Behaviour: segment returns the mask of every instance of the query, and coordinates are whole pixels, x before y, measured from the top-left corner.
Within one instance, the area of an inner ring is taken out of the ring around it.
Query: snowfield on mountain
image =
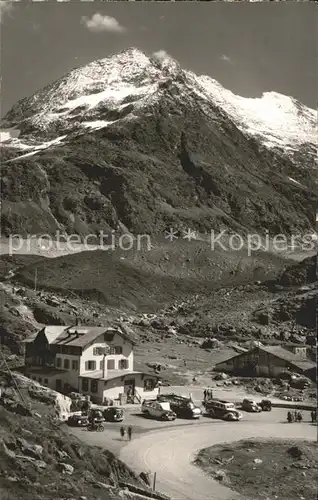
[[[251,135],[255,135],[267,146],[284,146],[292,149],[302,144],[316,142],[316,132],[317,112],[303,105],[293,98],[274,92],[266,92],[259,98],[243,98],[222,87],[217,81],[207,76],[197,76],[192,72],[181,69],[177,62],[168,56],[155,55],[148,57],[137,49],[130,49],[111,57],[90,63],[84,67],[73,70],[56,82],[29,98],[18,102],[4,119],[5,126],[17,126],[26,121],[41,129],[46,129],[60,120],[69,121],[71,128],[76,116],[82,120],[85,115],[91,116],[100,112],[100,106],[107,106],[109,110],[124,110],[127,101],[140,107],[148,105],[150,99],[159,100],[162,96],[162,89],[175,84],[175,88],[181,98],[186,96],[189,92],[193,92],[208,103],[219,107],[229,114],[241,130]],[[110,126],[114,121],[106,121],[104,126]]]
[[[170,226],[179,229],[191,228],[198,231],[230,229],[242,233],[270,230],[272,234],[313,231],[315,222],[312,215],[316,204],[315,131],[317,113],[291,98],[269,91],[259,98],[244,98],[233,94],[211,78],[183,70],[176,61],[160,52],[149,57],[136,49],[128,49],[118,54],[75,69],[30,97],[20,100],[3,118],[1,127],[20,129],[20,136],[2,142],[3,173],[2,186],[2,227],[5,235],[11,232],[54,233],[58,229],[73,233],[86,234],[120,226],[132,232],[161,232]]]

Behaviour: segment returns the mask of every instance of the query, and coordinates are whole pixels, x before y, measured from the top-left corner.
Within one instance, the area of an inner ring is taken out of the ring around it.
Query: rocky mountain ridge
[[[235,96],[209,77],[200,77],[181,69],[177,62],[160,54],[149,58],[135,48],[75,70],[31,97],[20,101],[4,118],[2,126],[17,127],[21,132],[19,137],[3,143],[2,154],[4,162],[2,184],[3,201],[2,226],[4,233],[54,233],[57,229],[83,235],[117,227],[119,222],[131,232],[161,232],[170,227],[181,229],[190,227],[199,231],[227,229],[241,233],[251,231],[282,233],[313,231],[314,219],[316,169],[313,161],[315,112],[291,98],[273,93],[266,94],[260,99],[246,99]]]

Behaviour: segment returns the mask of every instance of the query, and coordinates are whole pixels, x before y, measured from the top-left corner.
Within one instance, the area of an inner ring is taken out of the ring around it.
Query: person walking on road
[[[124,427],[122,426],[120,429],[120,434],[122,439],[124,439],[125,435],[126,432]]]
[[[128,434],[129,441],[131,441],[132,435],[132,428],[130,425],[127,430],[127,434]]]
[[[297,414],[297,420],[299,423],[302,422],[303,419],[302,414],[303,413],[299,412]]]
[[[204,401],[206,401],[207,397],[207,391],[205,388],[203,393],[204,395]]]
[[[289,411],[287,414],[287,421],[290,423],[294,422],[293,421],[293,416],[291,412]]]

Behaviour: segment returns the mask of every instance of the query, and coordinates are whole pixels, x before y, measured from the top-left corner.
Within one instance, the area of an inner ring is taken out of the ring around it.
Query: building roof
[[[61,345],[79,347],[84,347],[101,335],[103,334],[107,334],[107,341],[112,342],[114,338],[115,334],[117,334],[135,346],[136,343],[127,332],[126,329],[120,326],[104,326],[100,327],[92,326],[82,326],[78,325],[72,326],[57,326],[49,325],[44,327],[44,332],[49,343],[55,345]],[[30,343],[34,341],[38,334],[43,328],[38,332],[34,333],[27,338],[25,342]]]
[[[310,370],[316,366],[312,361],[299,357],[299,355],[295,354],[280,346],[265,346],[261,346],[255,347],[246,352],[238,354],[227,359],[215,365],[218,366],[228,362],[235,358],[239,357],[244,356],[249,352],[251,352],[257,349],[264,351],[277,357],[282,359],[287,362],[299,368],[304,371]]]
[[[80,347],[84,347],[88,344],[107,331],[107,327],[99,327],[89,326],[85,327],[79,326],[72,326],[70,327],[65,327],[59,336],[53,341],[53,345],[62,345]]]
[[[53,343],[58,336],[62,334],[66,327],[67,326],[59,326],[49,325],[44,327],[44,332],[49,344]]]
[[[99,380],[103,380],[105,381],[123,377],[132,376],[141,374],[155,378],[160,379],[161,377],[157,375],[144,372],[140,371],[135,371],[119,370],[113,371],[105,377],[103,377],[103,371],[101,370],[97,370],[95,371],[88,373],[90,374],[81,375],[80,378],[90,378]]]
[[[38,331],[34,333],[27,337],[24,341],[26,343],[30,343],[34,341],[40,332],[44,331],[44,333],[46,337],[49,344],[52,344],[55,339],[66,329],[70,327],[66,326],[57,325],[48,325],[43,327]]]
[[[306,347],[307,349],[308,345],[304,344],[294,343],[285,343],[284,346],[287,347],[293,347],[304,348]]]
[[[31,367],[26,370],[28,374],[33,375],[53,376],[58,375],[64,374],[70,372],[67,370],[60,369],[53,367]]]
[[[302,370],[305,371],[315,367],[315,363],[309,360],[300,358],[298,355],[291,352],[280,346],[264,346],[259,348],[266,352],[274,355],[296,366]]]

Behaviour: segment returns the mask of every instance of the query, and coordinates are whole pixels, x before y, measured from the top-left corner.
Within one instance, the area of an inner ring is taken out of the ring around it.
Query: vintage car
[[[187,398],[173,394],[161,395],[159,399],[161,401],[169,401],[171,410],[176,414],[178,418],[200,418],[202,412],[200,408],[194,404],[190,398]]]
[[[144,400],[141,407],[141,411],[145,416],[163,420],[171,421],[176,419],[176,413],[171,410],[169,402],[163,402],[155,400]]]
[[[267,399],[263,399],[259,404],[259,405],[263,411],[271,411],[272,409],[272,403],[271,401]]]
[[[103,410],[103,416],[105,420],[105,421],[114,422],[122,422],[124,418],[124,411],[122,408],[116,407],[109,407]]]
[[[241,408],[245,411],[249,412],[253,412],[258,413],[262,411],[262,409],[254,400],[250,399],[244,399],[242,403],[242,404]]]
[[[237,421],[241,420],[243,416],[241,412],[236,409],[234,404],[226,401],[213,399],[215,400],[210,400],[205,403],[205,407],[207,414],[213,418],[217,418],[228,421]]]
[[[88,419],[86,416],[77,414],[73,414],[68,418],[67,423],[69,426],[76,427],[85,427],[89,424]]]

